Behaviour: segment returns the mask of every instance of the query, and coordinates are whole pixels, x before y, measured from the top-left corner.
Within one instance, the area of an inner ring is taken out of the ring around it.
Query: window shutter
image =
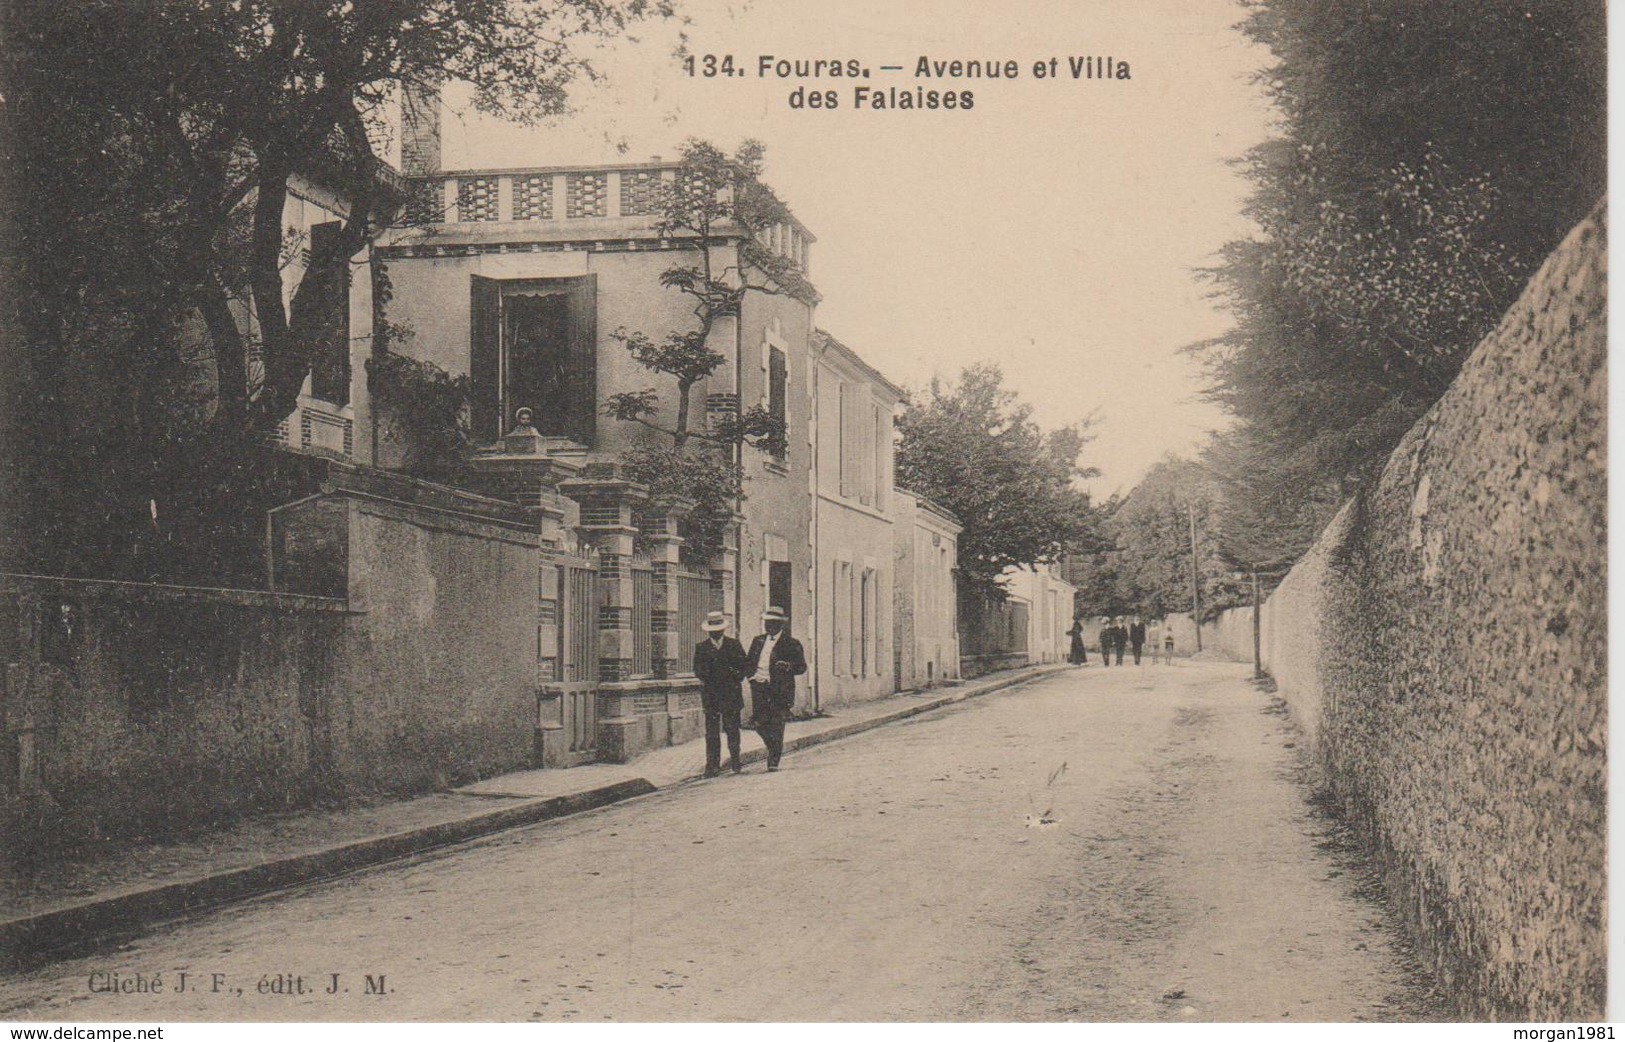
[[[787,361],[784,352],[776,348],[771,348],[769,355],[769,413],[783,424],[787,424]],[[789,433],[786,428],[785,435],[786,449],[789,441]],[[777,456],[783,458],[782,450]]]
[[[596,275],[587,275],[572,280],[569,295],[569,316],[568,375],[569,397],[566,429],[573,440],[590,447],[594,444],[597,415],[596,378]]]
[[[500,288],[497,280],[471,275],[470,381],[471,385],[471,424],[475,438],[482,442],[494,442],[505,433],[504,419],[500,415]]]
[[[315,347],[312,356],[312,396],[340,407],[349,404],[350,380],[349,267],[344,258],[337,258],[343,221],[331,221],[312,225],[309,231],[309,270],[333,266],[336,270],[335,282],[314,306],[322,308]]]

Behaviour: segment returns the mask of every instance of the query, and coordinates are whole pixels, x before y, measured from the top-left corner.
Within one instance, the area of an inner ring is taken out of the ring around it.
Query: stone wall
[[[304,805],[323,791],[333,764],[321,724],[332,697],[345,617],[343,601],[286,595],[77,580],[0,577],[0,660],[6,664],[0,699],[4,730],[0,799],[8,838],[2,846],[169,832],[255,810]]]
[[[1477,347],[1453,386],[1397,447],[1376,485],[1344,510],[1266,605],[1265,659],[1293,713],[1311,735],[1330,792],[1364,832],[1381,859],[1395,908],[1413,930],[1421,951],[1466,1016],[1542,1020],[1600,1019],[1605,1011],[1606,723],[1606,217],[1601,207],[1554,252],[1497,329]]]

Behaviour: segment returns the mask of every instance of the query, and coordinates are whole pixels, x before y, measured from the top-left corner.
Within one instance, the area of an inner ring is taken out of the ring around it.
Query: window
[[[309,270],[314,271],[331,265],[337,276],[334,282],[326,284],[313,303],[300,299],[302,307],[320,308],[312,357],[311,396],[337,406],[349,404],[351,379],[350,360],[349,269],[348,258],[340,256],[342,221],[331,221],[312,225],[309,230]]]
[[[839,481],[839,494],[843,497],[851,496],[851,473],[849,463],[849,447],[851,441],[849,427],[848,389],[846,383],[838,383],[838,433],[837,446]]]
[[[596,293],[594,276],[553,279],[497,280],[474,276],[471,285],[472,302],[471,359],[472,422],[477,439],[495,441],[513,427],[518,408],[532,409],[534,427],[542,434],[568,438],[584,445],[592,446],[596,427]]]
[[[832,604],[832,671],[838,676],[849,672],[850,655],[849,646],[849,632],[851,617],[844,608],[849,602],[848,592],[851,580],[851,566],[849,562],[836,560],[833,565],[831,606]]]
[[[889,419],[878,404],[874,406],[874,490],[872,502],[877,509],[884,509],[889,482],[888,451],[891,445],[891,427]]]
[[[768,395],[768,411],[782,426],[787,427],[787,362],[785,353],[777,347],[770,347],[769,352]],[[788,436],[775,454],[779,460],[784,459],[787,451]]]
[[[780,607],[794,621],[792,597],[792,564],[787,561],[774,560],[769,562],[769,605]]]
[[[872,670],[877,673],[879,668],[877,579],[875,570],[866,568],[862,573],[860,603],[860,648],[859,675],[870,676]]]

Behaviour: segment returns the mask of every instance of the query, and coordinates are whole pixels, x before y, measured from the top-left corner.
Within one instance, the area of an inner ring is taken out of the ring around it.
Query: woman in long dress
[[[1081,616],[1075,618],[1072,627],[1067,631],[1070,638],[1069,662],[1074,665],[1084,665],[1087,660],[1083,636],[1084,628]]]

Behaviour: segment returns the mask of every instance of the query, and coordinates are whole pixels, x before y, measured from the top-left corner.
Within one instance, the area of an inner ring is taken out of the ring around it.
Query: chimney
[[[442,167],[441,104],[440,80],[424,81],[413,80],[403,88],[401,103],[401,161],[403,174],[409,177],[439,173]]]

